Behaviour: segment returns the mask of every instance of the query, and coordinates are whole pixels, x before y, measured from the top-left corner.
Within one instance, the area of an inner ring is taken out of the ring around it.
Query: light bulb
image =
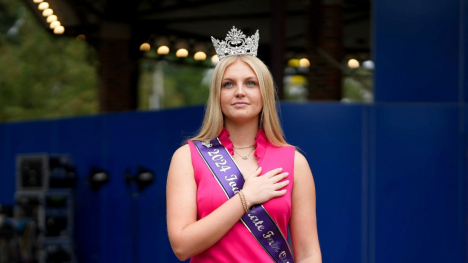
[[[179,57],[187,57],[188,55],[188,50],[187,50],[183,48],[178,50],[177,49],[176,56]]]
[[[304,58],[300,59],[299,63],[300,67],[310,67],[310,63],[308,59]]]
[[[49,4],[47,2],[43,2],[39,4],[38,7],[39,10],[44,10],[48,8],[49,8]]]
[[[50,28],[53,29],[57,27],[57,26],[61,26],[61,23],[59,21],[55,21],[50,24]]]
[[[166,55],[168,54],[170,50],[169,47],[165,46],[161,46],[157,49],[157,53],[161,55]]]
[[[49,8],[47,9],[45,9],[42,14],[44,17],[49,17],[47,16],[53,15],[53,10]]]
[[[33,0],[34,3],[39,3],[43,2],[43,0]]]
[[[52,15],[48,16],[46,21],[49,23],[51,23],[58,20],[57,16],[55,15]]]
[[[359,68],[360,64],[359,63],[356,59],[350,59],[348,62],[348,67],[351,68]]]
[[[204,60],[206,59],[206,55],[205,53],[200,51],[201,52],[196,52],[194,56],[194,59],[197,60]]]
[[[149,51],[150,49],[150,45],[147,43],[143,43],[142,45],[141,43],[140,50],[141,51]]]
[[[65,30],[63,26],[58,26],[54,28],[54,34],[63,34]]]
[[[219,62],[219,58],[218,55],[213,55],[211,59],[212,63],[218,63]]]

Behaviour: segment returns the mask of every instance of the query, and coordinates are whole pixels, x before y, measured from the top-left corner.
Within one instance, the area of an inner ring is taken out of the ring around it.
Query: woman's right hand
[[[244,194],[248,208],[257,204],[261,204],[273,198],[282,196],[286,193],[286,189],[280,190],[279,189],[283,188],[289,184],[289,180],[280,181],[287,177],[289,174],[288,172],[282,173],[282,168],[274,169],[260,176],[262,169],[260,166],[256,171],[251,174],[245,181],[242,191]]]

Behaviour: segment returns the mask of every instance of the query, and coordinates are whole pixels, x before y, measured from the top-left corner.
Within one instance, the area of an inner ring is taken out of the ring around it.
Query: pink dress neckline
[[[264,129],[259,129],[259,130],[256,135],[255,138],[254,146],[256,146],[255,153],[254,151],[254,156],[256,156],[258,165],[260,166],[264,157],[268,141],[266,135],[263,130]],[[233,157],[235,153],[234,151],[233,144],[229,137],[230,135],[229,131],[224,127],[218,137],[221,143],[229,152]]]

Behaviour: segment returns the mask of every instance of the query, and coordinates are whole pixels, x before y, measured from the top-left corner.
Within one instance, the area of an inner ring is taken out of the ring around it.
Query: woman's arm
[[[301,263],[305,262],[312,263],[321,263],[322,261],[318,237],[316,219],[316,201],[314,181],[310,168],[307,161],[303,155],[296,151],[294,165],[294,182],[292,196],[292,213],[290,221],[290,228],[293,247],[296,263]]]
[[[172,248],[177,257],[181,260],[185,260],[195,255],[200,253],[213,245],[226,234],[245,213],[242,203],[238,195],[230,199],[206,217],[197,221],[197,206],[196,197],[197,187],[194,178],[194,171],[192,165],[189,145],[185,145],[178,149],[175,153],[172,159],[168,174],[166,194],[167,194],[167,220],[168,232]],[[278,190],[288,184],[285,182],[277,183],[288,175],[279,173],[279,169],[273,170],[260,177],[261,169],[259,169],[246,180],[243,190],[248,206],[263,202],[275,197],[285,195],[285,190]]]

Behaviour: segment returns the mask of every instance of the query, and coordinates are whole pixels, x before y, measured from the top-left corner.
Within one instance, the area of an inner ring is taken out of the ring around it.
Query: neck
[[[225,127],[229,132],[230,136],[229,137],[232,143],[236,146],[245,146],[252,145],[255,141],[255,137],[258,131],[258,121],[256,120],[251,122],[241,123],[236,123],[225,120]]]

